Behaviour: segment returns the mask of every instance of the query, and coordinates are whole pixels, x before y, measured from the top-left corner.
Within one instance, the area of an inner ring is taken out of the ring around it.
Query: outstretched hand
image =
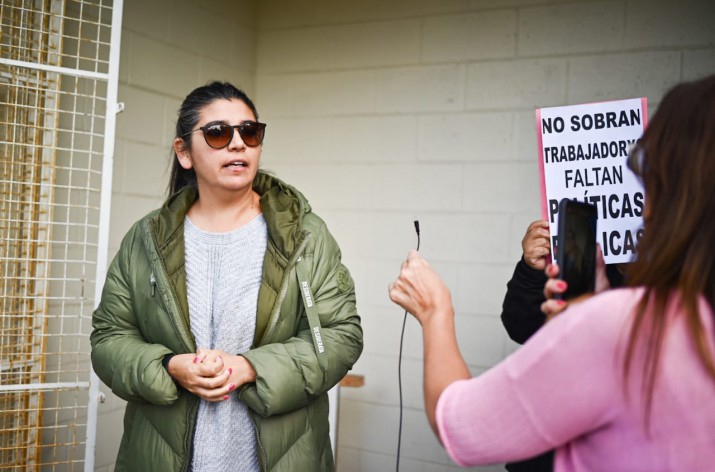
[[[471,378],[471,374],[458,348],[454,321],[454,311],[449,290],[434,269],[414,250],[408,254],[407,260],[402,264],[399,277],[388,286],[390,299],[412,314],[421,324],[423,333],[424,353],[424,392],[425,410],[430,424],[435,434],[439,437],[436,419],[436,406],[442,392],[454,381]]]
[[[423,326],[433,316],[453,311],[450,291],[428,262],[421,257],[416,251],[411,251],[406,260],[401,266],[400,274],[396,280],[388,286],[390,299],[413,315]]]

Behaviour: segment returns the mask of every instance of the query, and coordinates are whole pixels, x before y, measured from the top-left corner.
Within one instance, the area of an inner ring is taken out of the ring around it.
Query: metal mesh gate
[[[93,438],[97,407],[90,394],[89,337],[92,311],[95,305],[97,271],[104,273],[106,247],[101,226],[106,226],[108,200],[105,173],[110,169],[115,106],[107,106],[109,96],[116,98],[116,70],[118,39],[119,18],[115,10],[122,5],[108,0],[0,0],[0,411],[0,470],[81,470],[93,461]]]

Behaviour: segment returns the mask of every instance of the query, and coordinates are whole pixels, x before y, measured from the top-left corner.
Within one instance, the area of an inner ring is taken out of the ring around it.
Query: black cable
[[[408,311],[405,311],[404,315],[399,349],[398,366],[398,379],[399,401],[399,415],[398,438],[396,470],[398,472],[399,471],[401,440],[403,409],[401,371],[401,365],[403,345],[404,335]],[[415,219],[414,224],[417,237],[417,243],[416,250],[419,251],[420,245],[420,234],[419,221]]]

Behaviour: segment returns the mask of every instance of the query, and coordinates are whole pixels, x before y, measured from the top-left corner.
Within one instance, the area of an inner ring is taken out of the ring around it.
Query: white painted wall
[[[521,253],[520,242],[528,223],[539,216],[539,192],[534,108],[601,100],[648,96],[653,111],[664,92],[676,82],[715,72],[715,2],[492,0],[363,0],[261,0],[259,8],[257,104],[268,126],[262,164],[301,189],[332,230],[357,281],[358,302],[365,333],[365,350],[354,371],[365,376],[364,388],[342,389],[338,438],[339,472],[394,471],[399,412],[397,369],[402,312],[388,301],[387,284],[397,275],[401,261],[416,242],[412,221],[419,218],[422,232],[421,252],[439,269],[452,289],[462,351],[475,375],[497,362],[516,347],[507,337],[499,319],[506,284]],[[416,321],[408,320],[403,362],[404,419],[400,470],[428,472],[454,469],[428,427],[422,406],[421,337]]]
[[[128,108],[119,118],[110,245],[113,254],[129,225],[161,202],[168,177],[169,145],[179,103],[187,92],[210,79],[230,80],[248,91],[268,125],[262,164],[303,191],[341,244],[345,261],[356,280],[366,348],[353,373],[365,375],[365,387],[341,391],[338,443],[339,472],[394,470],[398,419],[397,357],[403,313],[387,299],[387,284],[397,275],[402,258],[416,243],[412,220],[421,220],[422,252],[442,274],[453,291],[461,349],[475,375],[490,367],[516,348],[506,335],[498,318],[506,283],[520,255],[520,241],[527,224],[540,215],[534,108],[647,95],[652,113],[664,92],[675,83],[715,72],[715,5],[712,1],[399,0],[220,0],[125,0],[119,95]],[[424,472],[455,470],[430,431],[422,408],[421,339],[417,323],[408,319],[403,356],[404,417],[401,470]],[[109,402],[101,406],[96,470],[111,472],[121,433],[122,402],[109,394]],[[498,466],[478,470],[503,470]]]

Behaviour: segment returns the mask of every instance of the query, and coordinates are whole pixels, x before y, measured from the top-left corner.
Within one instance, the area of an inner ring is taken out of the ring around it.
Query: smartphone
[[[558,216],[558,246],[556,250],[556,257],[560,270],[559,278],[567,282],[568,287],[566,292],[554,298],[568,300],[585,293],[593,292],[595,287],[596,243],[597,209],[595,205],[567,199],[562,199],[559,204]]]

